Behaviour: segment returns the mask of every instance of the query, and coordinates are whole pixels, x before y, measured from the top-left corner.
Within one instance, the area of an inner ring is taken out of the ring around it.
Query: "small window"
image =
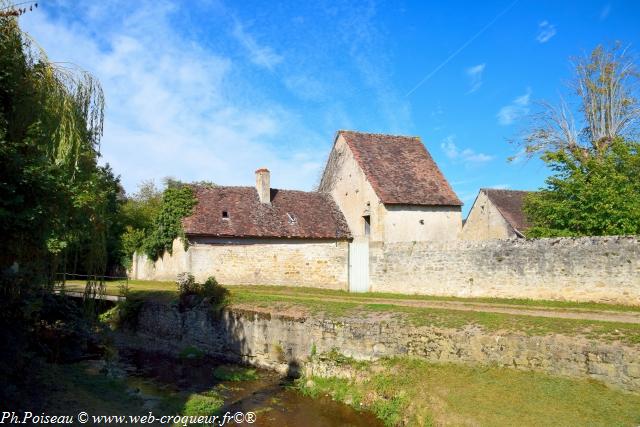
[[[420,219],[419,222],[421,225],[424,225],[424,219]]]
[[[287,216],[290,224],[293,224],[297,222],[297,219],[294,214],[290,213],[287,213]]]
[[[368,214],[367,216],[363,216],[364,222],[364,232],[365,236],[369,236],[370,234],[370,217]]]
[[[222,218],[225,219],[229,219],[229,216],[228,211],[224,210],[223,212],[222,210]]]

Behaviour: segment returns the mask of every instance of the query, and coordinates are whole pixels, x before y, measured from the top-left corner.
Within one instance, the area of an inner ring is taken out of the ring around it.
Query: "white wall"
[[[507,239],[505,238],[517,237],[512,228],[507,222],[497,208],[489,199],[485,193],[480,191],[469,213],[461,234],[461,238],[466,240]]]
[[[405,206],[385,205],[386,211],[384,219],[385,242],[390,243],[398,242],[455,240],[459,238],[462,223],[460,207],[436,206]]]

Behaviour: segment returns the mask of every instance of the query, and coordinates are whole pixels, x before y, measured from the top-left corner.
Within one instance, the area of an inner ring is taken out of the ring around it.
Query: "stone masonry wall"
[[[203,281],[210,276],[215,276],[218,281],[226,285],[268,285],[309,286],[321,288],[344,290],[348,288],[348,242],[298,241],[287,242],[263,240],[225,241],[217,239],[194,241],[185,252],[181,240],[175,239],[172,255],[165,253],[163,257],[154,263],[143,255],[135,256],[131,273],[132,278],[150,280],[175,280],[178,273],[187,271],[193,273],[197,281]]]
[[[522,239],[477,241],[427,242],[380,244],[370,243],[370,282],[372,291],[468,297],[499,297],[613,302],[628,304],[640,304],[640,237],[587,237],[526,240]]]
[[[180,310],[177,304],[146,302],[139,313],[136,330],[116,334],[116,341],[119,346],[155,351],[177,355],[187,347],[195,347],[211,356],[295,374],[312,368],[315,375],[333,375],[329,366],[322,366],[322,360],[311,356],[335,351],[358,360],[373,360],[387,356],[417,356],[433,362],[453,362],[473,364],[489,364],[519,369],[536,370],[554,374],[595,379],[630,390],[640,391],[640,348],[636,345],[597,341],[585,338],[560,335],[532,336],[516,332],[492,333],[475,326],[454,329],[431,326],[414,326],[398,316],[383,318],[378,316],[351,318],[337,318],[304,315],[294,316],[234,308],[215,313],[206,302],[190,310]]]
[[[610,302],[628,304],[640,304],[640,237],[588,237],[526,240],[522,239],[501,240],[391,243],[370,242],[369,265],[371,291],[465,297],[498,297]],[[207,241],[196,241],[185,252],[180,241],[176,240],[172,255],[167,254],[154,264],[142,256],[135,256],[131,276],[135,279],[174,280],[178,273],[190,270],[200,282],[213,275],[223,284],[308,286],[331,289],[348,289],[348,242],[339,242]]]

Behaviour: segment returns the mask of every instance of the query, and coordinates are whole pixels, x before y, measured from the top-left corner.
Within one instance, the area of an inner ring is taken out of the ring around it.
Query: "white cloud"
[[[261,45],[256,41],[252,35],[247,32],[242,24],[236,20],[232,34],[237,41],[243,46],[249,55],[250,61],[259,66],[272,70],[277,65],[282,62],[283,57],[275,52],[271,47]]]
[[[497,184],[493,185],[486,188],[493,189],[499,189],[505,190],[503,189],[508,189],[511,187],[510,184]]]
[[[477,153],[473,150],[468,148],[461,149],[454,143],[455,135],[450,135],[445,138],[441,144],[441,148],[445,154],[451,161],[463,163],[467,165],[474,164],[481,164],[493,160],[493,156],[481,153]]]
[[[544,43],[548,42],[551,38],[555,36],[557,32],[555,25],[551,24],[546,20],[539,23],[538,28],[538,33],[536,39],[539,43]]]
[[[302,99],[312,101],[319,101],[325,99],[325,94],[327,90],[321,82],[315,78],[304,75],[292,75],[284,79],[284,83],[287,88],[288,89],[297,96]]]
[[[471,85],[470,89],[468,93],[472,93],[476,91],[481,87],[482,83],[482,77],[484,69],[486,64],[482,63],[484,64],[479,64],[474,66],[467,69],[466,72],[470,80],[470,85]]]
[[[110,5],[108,10],[80,16],[67,20],[50,16],[43,10],[25,15],[21,20],[22,25],[44,48],[53,61],[70,61],[97,75],[104,89],[106,100],[106,117],[102,147],[102,161],[111,164],[128,192],[134,191],[138,183],[146,179],[155,179],[158,183],[165,175],[188,181],[209,180],[224,185],[251,185],[256,167],[265,166],[271,168],[274,187],[310,189],[322,166],[318,161],[324,154],[323,138],[305,128],[296,114],[269,100],[265,100],[251,83],[243,80],[233,60],[180,35],[172,21],[173,7],[137,2],[124,11],[119,10],[123,4]],[[262,59],[265,65],[274,63],[267,50]],[[277,145],[288,140],[299,141],[297,145]]]
[[[499,124],[504,126],[509,125],[516,121],[516,120],[529,113],[530,97],[532,92],[530,88],[527,88],[526,93],[516,98],[509,104],[501,108],[497,114],[498,122]]]

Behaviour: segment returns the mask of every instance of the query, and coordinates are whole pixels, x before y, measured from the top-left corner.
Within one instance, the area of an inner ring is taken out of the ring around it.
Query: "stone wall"
[[[425,326],[416,327],[400,317],[383,317],[333,318],[322,316],[276,314],[236,308],[215,312],[205,302],[190,310],[180,310],[177,304],[146,302],[139,313],[136,331],[120,332],[115,339],[119,346],[156,351],[177,355],[187,347],[195,347],[211,356],[292,373],[300,372],[311,364],[315,375],[322,375],[323,370],[314,356],[335,351],[358,360],[373,360],[388,356],[417,356],[433,362],[455,362],[473,364],[489,364],[519,369],[536,370],[554,374],[591,378],[630,390],[640,391],[640,347],[613,342],[601,342],[585,338],[559,335],[532,336],[522,333],[491,333],[474,326],[454,329]]]
[[[370,282],[372,291],[468,297],[490,297],[523,298],[613,302],[628,304],[640,304],[640,237],[590,237],[525,240],[521,239],[477,241],[425,242],[383,244],[370,243]]]
[[[315,241],[297,241],[244,239],[240,240],[202,239],[193,240],[186,252],[181,240],[175,239],[172,254],[165,253],[163,257],[154,263],[144,255],[134,256],[131,277],[135,279],[156,280],[175,280],[178,273],[188,271],[195,275],[196,281],[203,281],[210,276],[215,276],[219,282],[228,285],[272,285],[305,286],[333,289],[348,289],[348,243],[343,241],[339,242]]]
[[[610,302],[640,305],[640,237],[589,237],[527,240],[523,239],[505,240],[391,243],[369,242],[370,291],[449,296],[521,298]],[[348,289],[348,242],[237,240],[196,240],[185,252],[180,241],[174,242],[173,256],[168,254],[154,264],[144,256],[135,256],[131,278],[155,280],[174,280],[177,274],[184,271],[191,271],[200,282],[213,275],[223,284],[307,286],[331,289]]]

